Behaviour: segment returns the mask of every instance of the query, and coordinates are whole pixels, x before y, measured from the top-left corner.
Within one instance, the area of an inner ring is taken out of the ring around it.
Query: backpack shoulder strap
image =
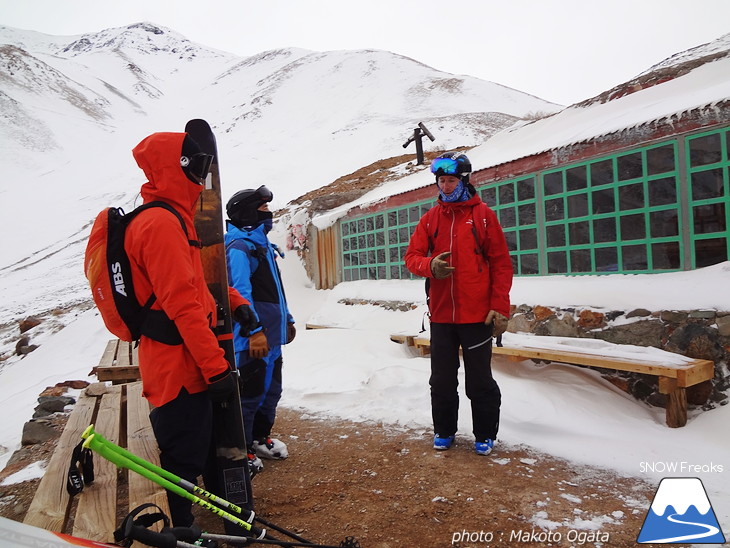
[[[254,241],[244,235],[243,237],[237,238],[231,241],[226,247],[226,249],[237,249],[244,252],[248,256],[251,263],[251,268],[250,270],[252,274],[258,269],[259,261],[265,258],[266,248],[260,247]]]
[[[147,209],[154,207],[159,207],[172,213],[178,220],[187,239],[190,246],[202,248],[202,243],[198,240],[189,239],[188,230],[182,217],[172,205],[162,201],[152,201],[137,207],[125,217],[128,223],[132,221],[138,214]]]
[[[487,256],[487,242],[488,244],[486,225],[487,213],[488,207],[486,203],[481,202],[472,207],[472,230],[477,248],[477,252],[483,254],[486,260]]]
[[[437,203],[424,214],[424,219],[426,223],[428,242],[428,252],[429,256],[433,252],[435,239],[438,235],[438,221],[439,217],[436,208],[439,207]]]

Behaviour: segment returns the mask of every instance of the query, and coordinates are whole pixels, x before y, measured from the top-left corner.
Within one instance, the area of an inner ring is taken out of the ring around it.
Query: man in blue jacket
[[[225,240],[230,284],[251,303],[251,318],[237,318],[234,327],[234,339],[237,366],[241,375],[241,398],[246,439],[249,445],[249,458],[253,471],[258,472],[264,467],[259,457],[282,460],[288,457],[287,447],[282,441],[270,437],[282,391],[282,346],[292,341],[296,334],[293,318],[288,309],[280,272],[276,263],[277,256],[284,257],[276,245],[270,242],[267,235],[273,225],[273,215],[267,206],[274,196],[268,188],[262,186],[257,189],[246,189],[233,194],[226,207],[228,218]]]

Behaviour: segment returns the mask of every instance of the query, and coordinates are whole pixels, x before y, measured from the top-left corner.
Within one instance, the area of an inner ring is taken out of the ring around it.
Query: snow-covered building
[[[475,169],[471,180],[486,203],[497,212],[511,250],[516,275],[628,273],[653,273],[694,269],[730,260],[730,34],[713,42],[673,56],[626,83],[585,102],[573,105],[554,115],[505,130],[467,152]],[[422,172],[394,182],[330,215],[336,222],[321,222],[316,241],[315,279],[322,288],[338,282],[363,279],[394,279],[411,277],[402,261],[411,233],[423,213],[435,203],[436,193],[430,173]]]

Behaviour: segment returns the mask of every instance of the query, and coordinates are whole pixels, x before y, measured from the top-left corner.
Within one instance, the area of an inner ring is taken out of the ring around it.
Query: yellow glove
[[[263,331],[263,329],[249,336],[249,356],[252,358],[263,358],[268,354],[269,350],[268,341]]]
[[[493,337],[497,337],[503,334],[507,330],[508,322],[508,318],[499,313],[494,310],[490,310],[486,318],[485,323],[487,325],[493,324]]]

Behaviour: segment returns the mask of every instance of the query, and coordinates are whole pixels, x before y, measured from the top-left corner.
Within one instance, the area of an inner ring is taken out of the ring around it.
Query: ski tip
[[[92,423],[87,427],[81,435],[82,439],[87,439],[94,434],[94,424]]]

